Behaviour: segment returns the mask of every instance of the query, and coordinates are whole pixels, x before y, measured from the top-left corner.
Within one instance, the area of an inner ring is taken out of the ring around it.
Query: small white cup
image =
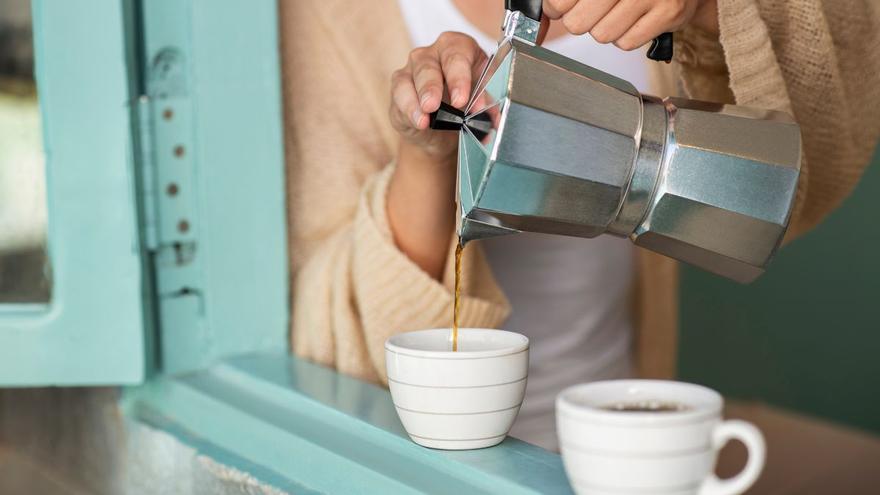
[[[458,351],[451,351],[451,328],[411,331],[388,338],[385,344],[386,366],[392,400],[403,425],[413,441],[426,447],[451,450],[462,450],[489,447],[500,443],[507,435],[517,415],[523,399],[527,383],[529,341],[525,336],[507,331],[491,329],[460,328],[458,335]]]
[[[559,393],[556,403],[557,430],[566,473],[576,493],[580,495],[624,495],[628,494],[699,495],[741,494],[758,479],[765,461],[765,444],[760,431],[750,423],[736,420],[722,421],[723,400],[720,394],[703,386],[679,382],[652,380],[611,380],[573,386]],[[741,440],[748,449],[749,457],[745,468],[733,478],[722,480],[715,476],[714,468],[718,452],[731,438]],[[615,404],[643,403],[652,401],[685,405],[686,409],[679,411],[648,412],[614,411],[606,408]]]

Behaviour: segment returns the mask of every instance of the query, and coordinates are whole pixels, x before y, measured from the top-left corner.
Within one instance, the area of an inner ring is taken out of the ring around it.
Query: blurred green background
[[[876,152],[871,165],[853,194],[815,230],[782,249],[764,276],[751,285],[743,286],[693,268],[683,267],[682,276],[679,376],[683,380],[706,384],[732,397],[759,400],[880,433],[880,217],[880,152]]]

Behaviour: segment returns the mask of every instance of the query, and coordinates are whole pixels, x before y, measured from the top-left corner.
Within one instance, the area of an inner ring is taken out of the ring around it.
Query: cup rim
[[[418,330],[399,333],[388,338],[384,346],[386,351],[408,356],[424,358],[441,359],[476,359],[506,356],[520,353],[529,349],[529,339],[521,334],[505,330],[486,328],[459,328],[460,335],[489,332],[497,334],[502,334],[507,338],[517,340],[514,344],[497,349],[477,351],[439,351],[415,349],[402,345],[401,340],[408,337],[412,338],[413,334],[433,334],[441,332],[449,332],[451,327]]]
[[[720,417],[723,406],[723,397],[716,390],[697,384],[671,380],[630,379],[606,380],[569,386],[557,395],[556,404],[557,413],[572,419],[605,423],[629,425],[637,425],[686,424],[701,421],[715,417]],[[672,387],[702,395],[704,404],[694,409],[659,413],[653,412],[622,412],[603,409],[598,406],[574,403],[571,396],[576,393],[583,393],[609,386],[626,387]]]

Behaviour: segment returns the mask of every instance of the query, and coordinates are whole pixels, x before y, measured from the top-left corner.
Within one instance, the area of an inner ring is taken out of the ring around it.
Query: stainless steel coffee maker
[[[478,81],[464,113],[446,105],[432,119],[433,128],[459,129],[458,186],[458,233],[462,242],[524,231],[593,238],[604,233],[629,237],[635,244],[746,284],[761,275],[778,247],[787,228],[794,201],[800,170],[801,140],[799,126],[785,113],[675,98],[659,99],[641,94],[630,83],[536,45],[541,15],[540,0],[523,2],[509,1],[502,39]]]

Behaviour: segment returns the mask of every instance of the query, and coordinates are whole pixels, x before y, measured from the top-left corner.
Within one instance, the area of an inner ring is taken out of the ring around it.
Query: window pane
[[[30,0],[0,0],[0,303],[39,303],[49,301],[51,286],[49,265],[46,246],[47,224],[46,182],[39,110],[34,77],[34,59]]]

